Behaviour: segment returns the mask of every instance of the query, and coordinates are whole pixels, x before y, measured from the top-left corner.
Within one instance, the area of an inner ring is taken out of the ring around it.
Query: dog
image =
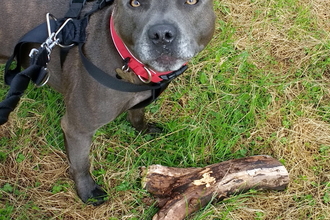
[[[176,71],[207,46],[213,35],[215,27],[215,15],[213,9],[213,0],[175,0],[169,1],[147,0],[114,0],[113,4],[98,11],[90,16],[86,30],[86,41],[83,48],[84,55],[96,66],[111,76],[119,75],[124,80],[137,84],[150,85],[156,82],[149,82],[152,75],[151,70],[161,72]],[[141,132],[153,128],[146,123],[144,112],[144,107],[138,108],[133,107],[150,98],[152,94],[150,90],[135,92],[128,92],[106,87],[92,77],[86,70],[81,60],[78,47],[74,47],[68,51],[64,63],[60,58],[60,48],[56,47],[52,51],[51,60],[47,67],[50,73],[49,85],[63,95],[66,111],[61,121],[61,125],[64,135],[66,152],[70,166],[70,173],[75,183],[77,193],[83,202],[98,205],[103,203],[107,194],[93,179],[90,173],[89,155],[92,138],[97,129],[113,120],[123,112],[128,111],[128,119],[134,128]],[[41,23],[45,23],[45,15],[49,12],[56,17],[63,18],[71,2],[67,0],[42,0],[18,1],[4,0],[0,8],[1,23],[0,28],[0,58],[3,63],[10,56],[16,43],[22,35]],[[123,59],[120,55],[112,38],[116,33],[130,53],[141,63],[147,71],[148,78],[130,74],[125,75],[125,71],[120,71],[123,66]],[[27,68],[30,49],[38,45],[28,45],[24,46],[23,66]],[[109,22],[111,18],[113,25],[113,31],[109,30]],[[96,1],[87,1],[87,7]]]

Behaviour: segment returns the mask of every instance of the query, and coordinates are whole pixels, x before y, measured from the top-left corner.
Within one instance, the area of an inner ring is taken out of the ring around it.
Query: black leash
[[[36,85],[42,85],[47,77],[48,74],[45,68],[47,62],[49,61],[44,59],[47,55],[47,51],[45,48],[41,48],[39,52],[36,56],[31,57],[31,64],[28,68],[21,72],[16,75],[11,81],[11,86],[9,91],[4,101],[0,103],[0,125],[4,124],[8,119],[9,115],[16,107],[20,99],[24,92],[27,88],[31,79]]]
[[[120,91],[127,92],[134,92],[151,91],[151,97],[132,108],[141,108],[146,106],[153,102],[167,87],[172,80],[183,73],[187,68],[186,64],[178,70],[163,76],[164,81],[157,83],[145,85],[139,85],[123,81],[104,72],[87,59],[82,50],[86,39],[85,29],[87,25],[90,15],[108,5],[112,4],[114,0],[97,0],[92,9],[81,18],[80,18],[83,7],[86,3],[86,0],[72,0],[69,9],[64,18],[58,19],[47,13],[47,22],[38,26],[23,36],[16,45],[13,54],[6,63],[5,70],[5,83],[11,87],[4,101],[0,103],[0,125],[4,124],[8,119],[10,113],[14,110],[27,87],[30,81],[34,82],[37,86],[42,86],[47,83],[48,78],[47,65],[50,60],[50,56],[52,48],[57,45],[61,46],[61,61],[63,61],[69,49],[77,45],[79,46],[79,51],[82,62],[86,70],[93,78],[106,87]],[[43,45],[38,49],[33,49],[30,54],[30,66],[21,72],[21,51],[25,43],[39,43]],[[15,59],[16,61],[16,67],[13,69],[9,69]]]

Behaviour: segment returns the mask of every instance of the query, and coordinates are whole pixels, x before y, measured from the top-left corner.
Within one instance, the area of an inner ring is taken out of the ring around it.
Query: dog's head
[[[113,17],[116,31],[133,55],[150,68],[160,72],[167,71],[174,71],[178,69],[204,48],[211,39],[214,31],[215,16],[213,10],[213,0],[116,0]]]

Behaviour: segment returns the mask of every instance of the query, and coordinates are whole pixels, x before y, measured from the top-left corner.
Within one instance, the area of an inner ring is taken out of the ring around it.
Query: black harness
[[[47,83],[49,76],[47,69],[47,65],[50,60],[50,56],[52,48],[57,45],[61,46],[61,62],[64,62],[68,50],[74,46],[78,46],[81,59],[84,66],[88,73],[96,80],[103,85],[109,88],[125,92],[139,92],[151,90],[151,97],[132,108],[141,108],[146,106],[153,102],[167,87],[172,80],[183,73],[187,68],[186,64],[178,70],[163,76],[164,80],[158,83],[139,85],[127,82],[110,75],[100,69],[87,59],[82,50],[86,39],[85,31],[90,15],[99,10],[113,3],[113,0],[97,0],[90,11],[80,18],[81,12],[87,0],[72,0],[69,9],[64,18],[58,19],[47,13],[47,22],[38,26],[23,36],[16,45],[13,54],[6,63],[5,70],[5,83],[11,87],[4,101],[0,103],[0,125],[4,124],[8,119],[9,115],[15,108],[24,92],[28,86],[30,80],[37,86],[42,86]],[[24,43],[36,43],[41,44],[40,48],[31,50],[30,55],[30,66],[21,72],[21,53]],[[11,67],[14,60],[16,60],[16,65],[12,70]]]

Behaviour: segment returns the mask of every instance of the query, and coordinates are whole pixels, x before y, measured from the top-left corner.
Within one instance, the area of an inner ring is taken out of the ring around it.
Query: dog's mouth
[[[167,55],[162,55],[164,56],[160,56],[154,60],[155,65],[156,63],[156,68],[169,69],[164,71],[173,71],[173,69],[175,69],[179,62],[180,63],[181,59],[173,56]]]
[[[174,71],[178,70],[182,66],[186,63],[187,63],[188,60],[185,60],[172,57],[168,56],[164,56],[147,62],[145,62],[146,66],[147,66],[152,69],[159,72]]]
[[[181,41],[177,41],[172,45],[163,45],[160,49],[159,45],[157,48],[154,44],[138,43],[133,49],[132,47],[132,52],[136,54],[138,59],[149,68],[156,71],[160,72],[175,71],[179,69],[196,55],[196,51],[194,46],[190,43],[186,41],[185,42]]]
[[[178,59],[178,58],[168,55],[164,55],[162,56],[161,56],[155,59],[155,61],[161,64],[167,64],[169,65],[176,62]]]
[[[181,57],[175,56],[171,54],[163,54],[152,58],[146,59],[146,57],[142,57],[140,60],[149,68],[156,71],[160,72],[175,71],[179,69],[188,62],[191,58],[192,57]]]

